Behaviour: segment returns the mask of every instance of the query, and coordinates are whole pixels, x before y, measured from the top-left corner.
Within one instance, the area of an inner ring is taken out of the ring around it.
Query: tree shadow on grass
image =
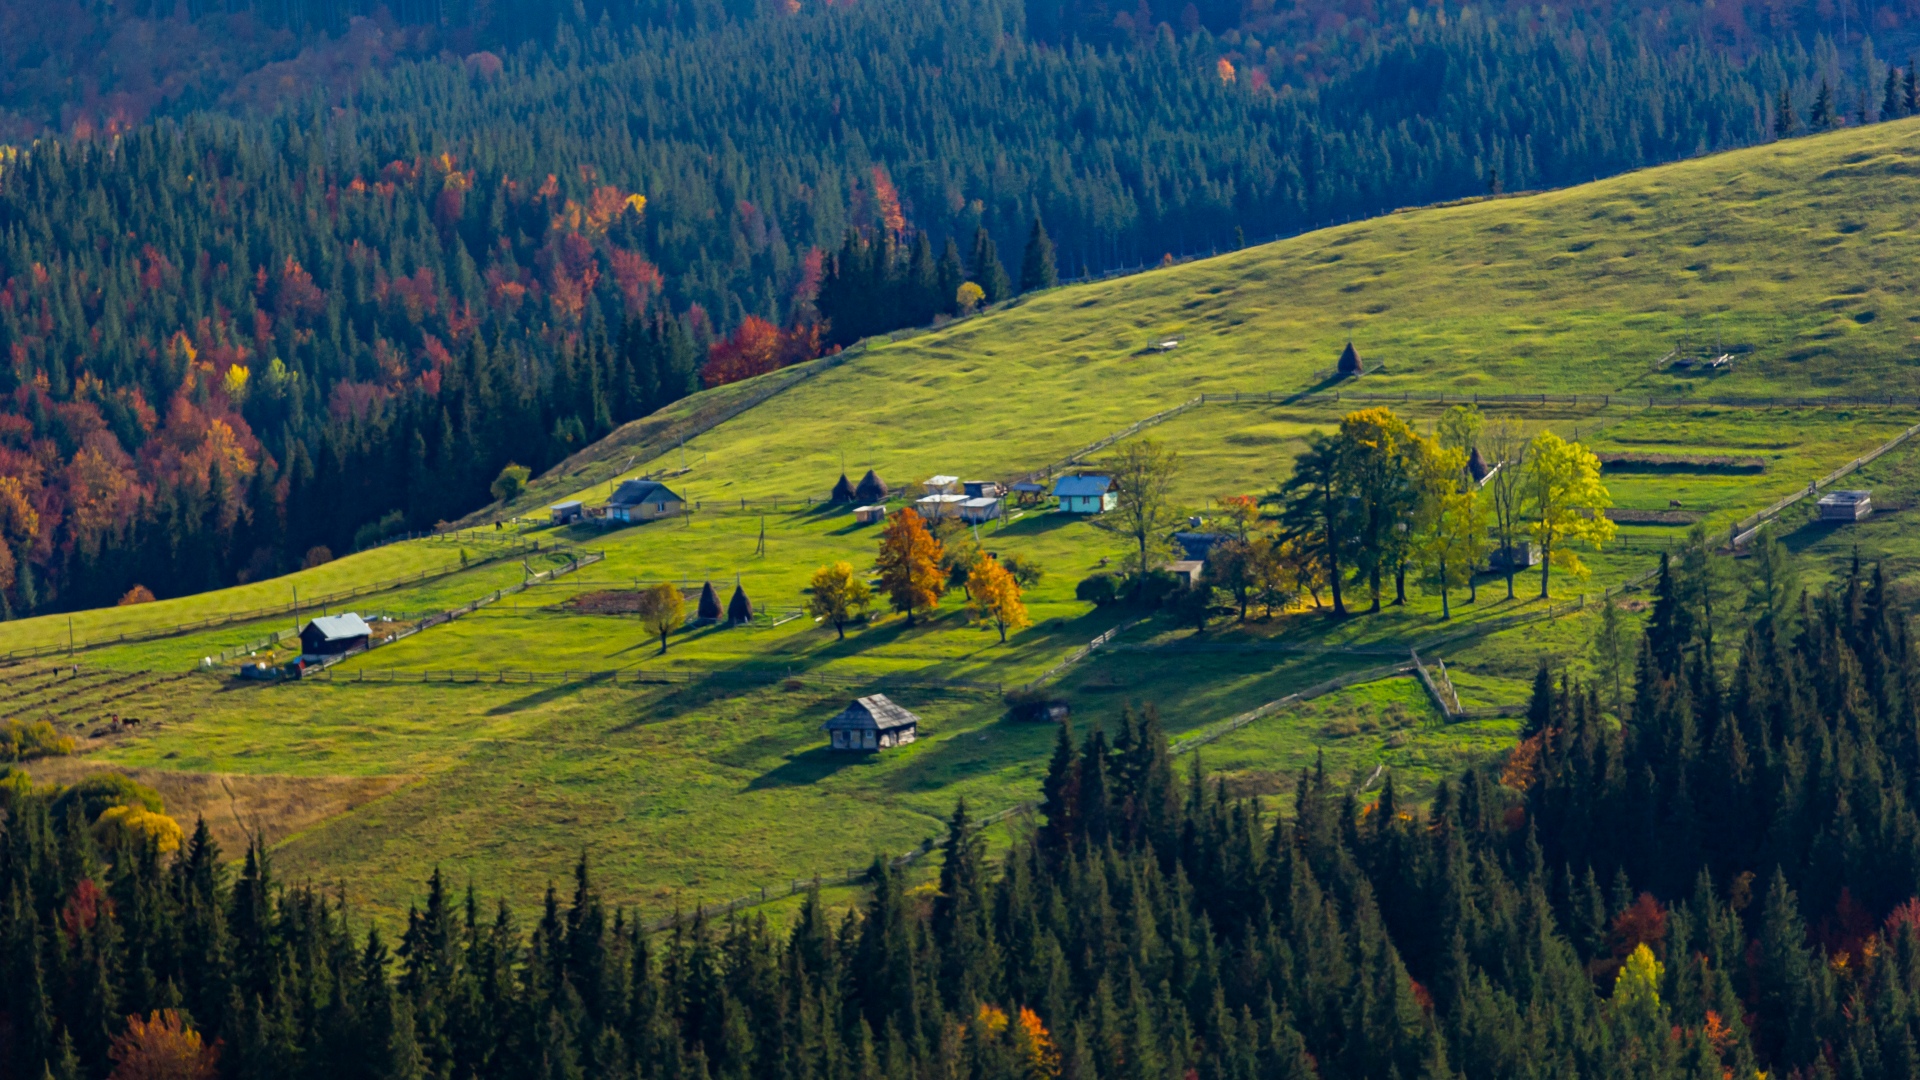
[[[530,693],[488,709],[485,715],[492,716],[508,715],[543,705],[572,695],[585,688],[597,684],[581,681],[543,687]]]
[[[784,763],[754,778],[745,790],[754,791],[809,785],[832,776],[849,767],[877,764],[878,754],[833,750],[823,744],[791,754]]]
[[[1023,537],[1042,535],[1087,519],[1088,515],[1072,514],[1056,510],[1050,511],[1030,512],[1016,521],[1012,521],[989,533],[983,535],[983,541],[989,544],[993,538],[1001,536]]]

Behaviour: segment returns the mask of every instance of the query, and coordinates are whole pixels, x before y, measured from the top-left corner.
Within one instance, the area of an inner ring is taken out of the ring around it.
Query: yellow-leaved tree
[[[977,616],[991,620],[997,626],[1002,644],[1006,641],[1008,630],[1031,626],[1031,621],[1021,598],[1021,589],[1015,578],[990,555],[985,555],[973,563],[968,576],[969,609]]]
[[[1427,452],[1420,456],[1421,472],[1420,483],[1424,490],[1416,522],[1416,551],[1429,583],[1441,593],[1443,621],[1451,618],[1450,595],[1455,588],[1472,586],[1472,573],[1487,549],[1488,517],[1478,489],[1466,475],[1467,451],[1427,442]]]
[[[1669,1029],[1667,1014],[1658,993],[1664,969],[1647,944],[1642,941],[1624,960],[1615,980],[1610,999],[1610,1008],[1616,1024],[1630,1037],[1638,1037],[1647,1044],[1666,1037]]]
[[[815,617],[831,622],[837,632],[839,639],[844,640],[844,624],[852,618],[856,612],[865,612],[871,601],[871,591],[866,582],[856,575],[850,563],[843,561],[819,568],[813,575],[810,584],[809,613]]]
[[[165,854],[177,851],[183,840],[183,830],[174,818],[141,805],[115,805],[103,811],[91,828],[97,841],[108,847],[123,845],[139,848],[151,842],[159,853]]]
[[[668,649],[668,636],[685,621],[685,600],[679,588],[671,584],[662,582],[647,589],[641,595],[639,605],[640,620],[650,633],[658,636],[660,640],[660,651],[663,655]]]
[[[920,515],[909,507],[889,517],[880,539],[880,550],[876,561],[882,585],[894,610],[906,614],[912,626],[916,610],[933,608],[945,588],[946,580],[940,566],[943,546],[929,531]]]
[[[1613,522],[1605,516],[1604,509],[1612,505],[1607,489],[1600,482],[1600,463],[1593,453],[1577,442],[1567,442],[1548,430],[1535,437],[1529,449],[1525,491],[1533,537],[1542,550],[1542,598],[1548,598],[1551,571],[1556,564],[1577,578],[1585,578],[1589,571],[1569,544],[1582,541],[1597,549],[1616,534]]]

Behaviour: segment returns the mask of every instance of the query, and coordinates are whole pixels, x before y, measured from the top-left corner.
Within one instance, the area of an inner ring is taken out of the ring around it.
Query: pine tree
[[[980,286],[988,304],[1000,303],[1013,295],[1012,283],[998,258],[995,244],[985,228],[981,227],[975,233],[969,265],[970,279]]]
[[[1040,219],[1035,216],[1023,256],[1020,287],[1022,293],[1052,288],[1058,284],[1053,244]]]
[[[1809,128],[1819,133],[1830,130],[1839,125],[1840,118],[1836,108],[1834,91],[1829,80],[1823,79],[1817,92],[1808,119]]]

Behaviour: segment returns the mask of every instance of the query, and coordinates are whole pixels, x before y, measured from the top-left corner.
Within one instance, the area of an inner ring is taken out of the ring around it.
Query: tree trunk
[[[835,626],[838,637],[838,640],[844,641],[844,623],[839,620],[835,620]]]
[[[1507,562],[1505,581],[1508,600],[1513,600],[1515,596],[1514,583],[1514,576],[1511,566],[1512,549],[1509,545],[1503,557]]]
[[[1402,606],[1406,603],[1405,586],[1405,563],[1396,564],[1395,575],[1395,583],[1396,597],[1394,601],[1394,606]]]
[[[1549,598],[1549,587],[1551,560],[1551,538],[1547,537],[1543,541],[1541,550],[1542,562],[1542,582],[1540,598],[1544,600]]]
[[[1377,566],[1369,570],[1368,579],[1371,603],[1370,604],[1369,613],[1378,613],[1381,609],[1381,576]]]
[[[1007,640],[1006,631],[1006,624],[1002,622],[996,624],[999,632],[1000,642],[1004,644]]]
[[[664,655],[668,650],[668,640],[669,630],[663,629],[660,635],[661,643],[660,654]]]

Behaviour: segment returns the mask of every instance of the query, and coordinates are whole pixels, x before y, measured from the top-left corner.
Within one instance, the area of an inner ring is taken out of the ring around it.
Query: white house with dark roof
[[[837,751],[876,752],[883,749],[909,744],[916,740],[919,717],[894,703],[881,693],[857,699],[822,726],[829,734],[829,747]]]

